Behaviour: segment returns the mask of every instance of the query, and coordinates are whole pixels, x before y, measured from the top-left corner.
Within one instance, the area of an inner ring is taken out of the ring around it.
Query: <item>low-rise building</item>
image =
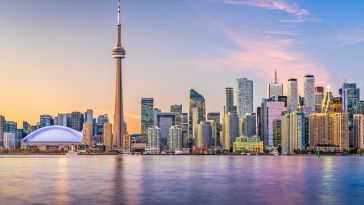
[[[259,153],[263,153],[264,151],[264,142],[257,136],[253,136],[255,137],[240,137],[236,138],[233,144],[233,152],[248,152]]]

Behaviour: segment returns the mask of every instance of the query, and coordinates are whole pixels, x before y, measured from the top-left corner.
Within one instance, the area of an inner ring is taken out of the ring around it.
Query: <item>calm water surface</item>
[[[68,158],[64,156],[0,156],[0,204],[146,204],[296,204],[364,204],[364,157],[329,157],[297,156],[293,157],[283,156],[279,157],[261,156],[124,156],[82,156],[74,158]]]

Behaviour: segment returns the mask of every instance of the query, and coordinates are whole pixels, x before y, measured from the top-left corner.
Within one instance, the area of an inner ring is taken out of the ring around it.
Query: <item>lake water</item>
[[[270,156],[81,156],[74,158],[63,156],[0,156],[0,204],[91,204],[217,204],[326,204],[364,204],[364,157],[346,156],[348,157],[326,156],[319,158],[312,156],[282,156],[278,157]]]

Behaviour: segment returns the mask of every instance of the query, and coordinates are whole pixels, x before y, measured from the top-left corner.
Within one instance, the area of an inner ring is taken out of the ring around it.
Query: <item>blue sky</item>
[[[276,68],[281,81],[285,84],[288,78],[295,77],[299,79],[299,85],[302,90],[302,79],[305,74],[315,74],[318,85],[325,86],[329,84],[336,90],[345,79],[363,86],[364,16],[364,2],[359,0],[342,1],[336,0],[325,1],[321,0],[296,1],[284,0],[186,0],[182,1],[160,0],[122,0],[123,42],[127,53],[124,65],[125,105],[129,126],[135,133],[139,130],[140,97],[154,97],[158,108],[168,111],[170,104],[182,103],[187,111],[189,89],[194,88],[206,97],[208,111],[222,111],[224,88],[230,86],[235,87],[235,80],[244,76],[254,80],[255,106],[259,103],[261,98],[266,96],[266,84],[272,80]],[[4,97],[0,103],[0,113],[16,121],[27,119],[34,123],[38,118],[39,114],[63,112],[93,108],[98,113],[113,113],[115,70],[111,50],[115,43],[116,1],[110,0],[1,0],[0,5],[0,64],[1,76],[0,87],[12,87],[2,91]]]

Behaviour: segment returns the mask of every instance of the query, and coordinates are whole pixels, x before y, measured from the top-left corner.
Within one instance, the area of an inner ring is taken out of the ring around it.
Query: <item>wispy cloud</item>
[[[364,43],[364,29],[356,29],[351,31],[343,32],[339,33],[334,36],[333,39],[338,42],[338,47],[340,48],[350,46],[352,45]]]
[[[222,2],[227,4],[243,6],[250,7],[254,7],[263,9],[274,10],[280,11],[294,16],[294,19],[285,20],[281,20],[280,22],[285,23],[300,23],[305,21],[306,17],[310,16],[310,14],[308,10],[300,7],[297,3],[290,3],[284,0],[211,0],[209,1],[216,2]]]
[[[269,82],[273,81],[274,77],[274,70],[278,71],[281,81],[285,81],[290,78],[295,77],[302,81],[304,76],[308,74],[312,74],[318,77],[318,85],[326,85],[330,84],[330,76],[328,70],[297,49],[299,43],[298,40],[290,38],[281,38],[278,36],[267,35],[254,33],[249,35],[245,32],[237,32],[220,25],[220,30],[226,38],[235,44],[237,48],[231,49],[224,48],[220,50],[221,54],[218,56],[212,56],[204,58],[201,58],[196,62],[207,69],[215,70],[219,68],[224,69],[228,68],[235,69],[254,75]]]

